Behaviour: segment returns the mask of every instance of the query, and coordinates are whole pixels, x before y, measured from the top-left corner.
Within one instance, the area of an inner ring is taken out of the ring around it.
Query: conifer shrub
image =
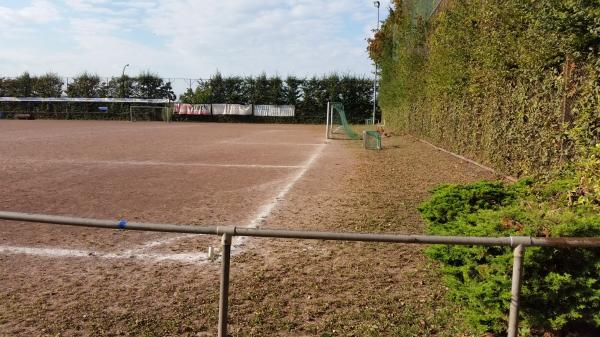
[[[560,179],[549,179],[547,183],[535,183],[525,180],[510,186],[499,182],[482,182],[466,185],[447,185],[436,188],[431,199],[419,208],[428,226],[426,233],[436,235],[503,236],[569,237],[574,236],[600,236],[600,213],[596,203],[587,201],[592,198],[588,192],[575,202],[569,202],[569,197],[579,186],[577,177],[566,175]],[[561,333],[582,326],[600,327],[600,249],[571,248],[567,249],[528,247],[525,252],[521,315],[521,333],[527,335],[540,335],[545,332]],[[512,270],[512,249],[508,247],[460,246],[445,246],[437,245],[428,248],[427,253],[433,259],[440,262],[445,282],[450,290],[449,296],[464,307],[467,320],[480,332],[504,333],[507,326]]]

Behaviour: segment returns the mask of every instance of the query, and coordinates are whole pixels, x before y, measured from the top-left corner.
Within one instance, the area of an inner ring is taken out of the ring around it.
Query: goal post
[[[334,134],[345,134],[346,137],[353,140],[361,140],[361,135],[355,132],[352,128],[348,122],[343,105],[342,103],[334,102],[328,102],[327,106],[326,127],[326,139],[332,139]]]
[[[326,140],[334,139],[334,134],[345,134],[344,139],[361,140],[362,138],[364,148],[372,150],[380,150],[383,148],[381,134],[379,130],[364,130],[361,135],[354,131],[348,122],[342,103],[337,103],[327,102],[326,125]]]
[[[172,115],[172,108],[169,106],[156,106],[138,105],[130,106],[129,113],[129,119],[131,122],[138,121],[159,121],[170,122]]]

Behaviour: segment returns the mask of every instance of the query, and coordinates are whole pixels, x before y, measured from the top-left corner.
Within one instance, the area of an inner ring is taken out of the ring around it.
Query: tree
[[[158,75],[148,72],[143,72],[134,79],[131,89],[132,89],[131,96],[137,98],[158,99],[162,98],[166,99],[175,100],[176,97],[172,89],[170,82],[165,83]]]
[[[254,79],[254,86],[252,100],[252,104],[268,104],[268,96],[267,94],[269,86],[269,80],[264,72]]]
[[[57,75],[52,73],[49,73],[33,79],[32,92],[33,96],[40,97],[61,97],[63,92],[62,88],[64,84],[63,80]]]
[[[8,88],[9,80],[3,77],[0,77],[0,97],[4,97],[8,96]]]
[[[118,77],[114,77],[110,79],[106,86],[106,96],[114,98],[130,97],[133,93],[133,86],[134,82],[132,78],[127,75]]]
[[[159,98],[163,98],[167,99],[171,101],[175,101],[177,97],[173,90],[171,82],[165,82],[160,88],[159,92],[160,96]]]
[[[227,103],[226,100],[227,100],[225,88],[224,80],[220,72],[218,70],[215,75],[211,77],[209,81],[209,85],[211,94],[211,103]]]
[[[285,81],[285,85],[283,89],[284,103],[290,105],[297,105],[299,101],[302,97],[302,86],[305,80],[292,76],[288,76]]]
[[[349,75],[343,75],[339,80],[337,90],[339,97],[346,108],[346,112],[352,121],[357,122],[361,122],[363,116],[367,116],[372,113],[372,92],[373,88],[371,80],[364,78],[357,77]]]
[[[230,77],[225,78],[223,82],[225,97],[225,103],[231,103],[244,104],[249,102],[249,97],[244,97],[243,84],[244,80],[238,76]]]
[[[334,73],[324,77],[321,79],[322,83],[322,87],[324,96],[323,98],[328,101],[333,102],[340,102],[344,103],[341,95],[340,86],[340,78],[338,74]]]
[[[322,81],[316,77],[314,75],[313,77],[305,81],[303,87],[303,99],[299,107],[299,113],[306,116],[315,114],[319,111],[324,111],[324,109],[327,101],[323,99]]]
[[[285,99],[284,92],[283,82],[280,77],[274,76],[269,78],[268,82],[267,97],[267,104],[279,105],[285,103]]]
[[[33,97],[33,79],[28,72],[24,72],[23,74],[13,79],[4,79],[4,87],[5,95],[12,97]]]
[[[73,78],[73,82],[68,84],[66,93],[70,97],[81,97],[85,98],[102,97],[106,96],[106,89],[107,83],[103,83],[98,75],[93,74],[89,74],[85,72]]]
[[[209,81],[203,82],[198,83],[195,90],[188,88],[185,93],[180,96],[180,101],[184,103],[193,104],[206,104],[211,103],[211,97],[212,95]]]

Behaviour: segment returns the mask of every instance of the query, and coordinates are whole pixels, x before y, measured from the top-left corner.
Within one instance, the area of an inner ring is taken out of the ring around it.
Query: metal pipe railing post
[[[510,310],[509,314],[508,337],[518,337],[518,326],[520,302],[520,294],[522,279],[523,260],[524,246],[520,244],[515,247],[513,254],[514,257],[512,278],[511,295]]]
[[[328,100],[327,105],[326,122],[326,139],[327,141],[330,137],[329,136],[329,131],[330,113],[329,115],[330,107],[330,103]]]
[[[328,105],[329,122],[328,135],[329,139],[332,139],[333,137],[333,105],[334,104],[330,103]]]
[[[222,260],[220,284],[219,314],[218,337],[227,337],[228,323],[228,297],[229,287],[230,265],[231,244],[232,238],[231,234],[227,233],[222,235]]]

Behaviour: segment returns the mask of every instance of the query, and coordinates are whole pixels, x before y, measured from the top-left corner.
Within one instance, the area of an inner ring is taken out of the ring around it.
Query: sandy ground
[[[333,141],[323,146],[322,127],[273,125],[128,123],[117,122],[1,121],[0,126],[0,204],[4,210],[200,225],[255,224],[271,228],[404,233],[422,233],[424,226],[415,208],[428,197],[428,190],[441,183],[473,181],[494,176],[478,168],[405,137],[385,138],[383,151],[364,151],[359,142]],[[0,221],[0,247],[35,248],[34,254],[0,251],[0,336],[216,336],[219,264],[201,259],[160,261],[150,256],[179,256],[204,252],[207,246],[218,246],[218,239],[197,236],[181,238],[164,234],[85,229]],[[423,255],[421,246],[265,239],[250,239],[237,249],[232,261],[230,316],[232,336],[458,336],[466,331],[458,309],[444,299],[445,291],[435,267]],[[89,256],[44,256],[42,249],[75,249]],[[104,252],[134,252],[131,257],[106,258]]]

